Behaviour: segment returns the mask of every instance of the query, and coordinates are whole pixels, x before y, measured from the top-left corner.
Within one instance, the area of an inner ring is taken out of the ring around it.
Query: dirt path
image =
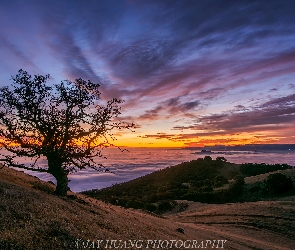
[[[295,205],[294,201],[274,201],[270,202],[266,202],[231,204],[223,204],[217,205],[211,204],[191,203],[188,209],[184,212],[167,215],[167,219],[177,222],[182,226],[179,227],[186,227],[197,232],[196,238],[203,240],[227,240],[224,245],[224,249],[237,249],[241,250],[260,249],[268,250],[273,249],[286,250],[295,249]]]
[[[283,237],[278,237],[278,235],[265,231],[257,231],[256,229],[246,228],[229,227],[219,226],[195,225],[189,225],[193,227],[198,231],[206,232],[217,239],[223,239],[228,241],[224,243],[224,249],[237,249],[241,250],[260,249],[270,249],[287,250],[294,249],[295,245],[295,241],[291,242],[289,238]]]

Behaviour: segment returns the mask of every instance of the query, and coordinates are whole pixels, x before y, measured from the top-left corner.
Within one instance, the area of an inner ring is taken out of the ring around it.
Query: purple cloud
[[[236,106],[234,110],[230,110],[219,114],[211,114],[202,116],[196,120],[196,124],[188,126],[177,126],[173,128],[176,130],[203,130],[205,133],[194,134],[194,136],[199,135],[204,135],[223,134],[245,132],[250,132],[270,130],[280,130],[283,128],[289,128],[291,124],[295,121],[295,94],[271,100],[260,105],[249,109],[241,105]]]
[[[6,57],[0,63],[1,76],[0,84],[4,85],[9,80],[7,76],[15,75],[19,67],[34,73],[49,73],[58,81],[69,78],[85,78],[100,84],[103,98],[108,99],[114,97],[126,100],[123,107],[125,117],[135,121],[144,132],[146,124],[153,120],[163,124],[168,117],[178,119],[174,129],[199,129],[198,133],[204,134],[221,131],[248,131],[272,129],[275,123],[285,127],[294,121],[292,102],[282,100],[294,92],[295,45],[295,19],[293,1],[270,1],[266,4],[260,1],[243,2],[239,1],[116,1],[37,1],[28,2],[16,1],[0,1],[0,35],[0,53]],[[172,134],[159,128],[154,134],[163,133]],[[183,119],[189,122],[184,124]]]

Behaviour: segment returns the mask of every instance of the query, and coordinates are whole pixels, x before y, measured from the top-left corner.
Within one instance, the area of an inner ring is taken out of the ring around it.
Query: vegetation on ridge
[[[147,210],[153,212],[160,213],[171,209],[177,204],[174,200],[186,200],[210,203],[217,203],[236,202],[248,200],[257,200],[260,195],[272,195],[267,191],[269,187],[265,182],[259,186],[251,187],[251,192],[249,196],[248,188],[245,193],[245,183],[244,178],[250,174],[245,170],[248,165],[252,173],[251,167],[254,166],[258,169],[259,173],[267,173],[276,170],[281,170],[289,168],[291,166],[277,164],[273,165],[261,164],[247,164],[241,165],[228,163],[224,157],[218,157],[215,161],[209,156],[205,156],[204,160],[201,158],[163,169],[124,183],[113,185],[110,187],[99,190],[94,189],[83,193],[92,197],[120,206]],[[288,179],[289,185],[284,191],[287,191],[293,187]],[[184,209],[185,205],[182,201],[180,209]]]
[[[241,164],[240,169],[241,173],[246,176],[253,176],[262,174],[275,171],[278,170],[282,170],[289,169],[290,167],[289,165],[285,164],[271,164],[273,165],[262,163],[261,164],[255,163],[244,163],[246,164]]]

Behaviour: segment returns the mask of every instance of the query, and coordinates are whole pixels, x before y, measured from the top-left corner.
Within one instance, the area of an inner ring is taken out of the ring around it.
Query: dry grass
[[[287,169],[283,170],[278,170],[273,172],[262,174],[256,176],[246,177],[245,179],[245,183],[248,184],[252,184],[264,181],[270,174],[279,173],[281,173],[287,176],[287,177],[291,177],[294,182],[295,180],[295,169]]]
[[[123,239],[127,240],[132,239],[174,239],[183,239],[191,237],[193,233],[181,234],[175,230],[179,227],[178,223],[171,223],[169,220],[146,214],[135,210],[122,208],[106,204],[100,201],[89,198],[82,195],[69,192],[68,197],[63,198],[57,197],[44,191],[50,189],[51,184],[43,182],[34,177],[25,174],[12,169],[2,168],[0,171],[0,194],[1,198],[0,205],[0,228],[1,234],[0,249],[42,249],[46,247],[48,249],[78,249],[72,246],[76,239],[92,240]]]
[[[239,204],[212,205],[196,203],[189,203],[189,207],[184,212],[161,218],[135,210],[116,207],[69,191],[68,197],[61,198],[53,195],[53,185],[12,169],[2,168],[0,172],[0,249],[20,249],[24,250],[39,249],[77,249],[74,242],[78,239],[103,240],[113,239],[130,240],[166,239],[187,240],[228,239],[225,249],[291,249],[295,244],[294,236],[295,228],[295,203],[291,201],[247,203]],[[184,234],[178,231],[178,227],[184,229]]]

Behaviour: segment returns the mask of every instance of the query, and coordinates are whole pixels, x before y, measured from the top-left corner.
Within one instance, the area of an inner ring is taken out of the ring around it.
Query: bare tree
[[[91,82],[80,79],[63,81],[58,84],[48,84],[49,75],[37,75],[33,77],[23,70],[19,70],[18,74],[12,78],[13,85],[0,88],[0,146],[10,152],[2,155],[2,160],[9,166],[35,171],[46,172],[54,176],[57,182],[55,193],[59,195],[66,195],[68,188],[68,174],[88,167],[100,171],[106,170],[101,164],[97,164],[94,159],[102,156],[102,149],[110,144],[109,139],[114,139],[112,131],[132,128],[133,124],[124,123],[119,120],[121,100],[113,99],[109,101],[104,105],[99,105],[100,96],[99,85]],[[31,157],[33,163],[29,165],[19,164],[16,159],[18,157]],[[41,168],[36,163],[41,156],[47,157],[48,166]]]

